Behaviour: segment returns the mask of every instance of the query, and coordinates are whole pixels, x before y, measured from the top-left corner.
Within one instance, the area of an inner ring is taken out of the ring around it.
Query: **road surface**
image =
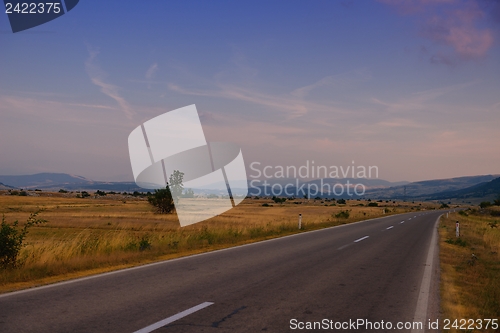
[[[336,331],[393,331],[412,331],[395,328],[396,323],[420,321],[425,325],[428,319],[436,319],[438,313],[436,229],[436,222],[442,211],[431,211],[402,214],[331,228],[163,262],[23,291],[0,295],[0,332],[160,332],[294,332],[318,322],[331,328],[345,328]],[[347,323],[360,320],[370,321],[374,326],[345,327]],[[334,332],[334,329],[321,329],[317,328],[305,332]],[[382,321],[393,325],[392,330],[380,326]]]

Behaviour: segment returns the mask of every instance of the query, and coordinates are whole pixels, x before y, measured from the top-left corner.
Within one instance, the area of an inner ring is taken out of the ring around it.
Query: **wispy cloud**
[[[196,90],[184,88],[178,85],[171,83],[167,85],[169,89],[178,93],[190,95],[210,97],[221,98],[247,102],[268,107],[272,110],[275,110],[288,113],[288,118],[294,118],[303,116],[312,111],[345,112],[345,111],[335,106],[322,104],[303,100],[303,98],[292,94],[287,94],[280,96],[262,92],[239,86],[218,84],[216,90]]]
[[[159,68],[157,63],[155,63],[150,66],[145,75],[146,79],[151,80],[155,75]]]
[[[303,98],[307,96],[313,90],[323,86],[327,86],[333,83],[333,76],[328,76],[310,85],[305,86],[297,89],[291,92],[291,95],[299,98]]]
[[[86,70],[93,84],[100,87],[101,92],[108,96],[116,101],[119,106],[120,110],[125,114],[128,119],[132,119],[135,113],[132,109],[127,101],[120,95],[118,87],[105,81],[106,75],[98,65],[96,62],[97,55],[99,54],[99,50],[88,46],[89,56],[85,63]]]
[[[109,122],[110,117],[101,116],[98,119],[94,117],[86,117],[82,115],[89,112],[84,113],[81,111],[88,109],[92,111],[101,112],[102,115],[102,110],[110,110],[115,111],[117,108],[105,105],[78,103],[70,103],[47,99],[34,98],[11,95],[0,95],[0,111],[5,114],[17,119],[56,119],[62,122],[94,123],[101,122]],[[116,125],[116,119],[112,120]]]
[[[170,90],[180,94],[218,98],[233,100],[250,103],[267,107],[271,111],[286,112],[288,115],[287,119],[291,119],[304,116],[311,112],[323,112],[348,115],[351,111],[339,106],[335,101],[319,102],[310,98],[312,92],[321,88],[332,89],[336,87],[343,86],[369,80],[372,76],[364,69],[355,71],[349,72],[333,76],[326,76],[311,84],[303,86],[286,93],[275,94],[267,91],[266,92],[254,88],[257,84],[249,85],[248,82],[250,78],[246,77],[243,84],[231,83],[225,82],[224,77],[230,76],[226,73],[218,73],[213,81],[203,79],[195,80],[198,82],[203,82],[207,88],[203,89],[192,89],[173,83],[168,83],[167,86]]]
[[[396,101],[387,102],[377,98],[372,98],[372,103],[384,106],[386,110],[391,112],[414,111],[421,110],[429,108],[429,103],[449,93],[462,90],[475,85],[479,83],[478,79],[474,81],[458,84],[416,92],[408,96],[403,97]]]
[[[320,88],[325,87],[338,87],[356,84],[360,82],[365,82],[371,79],[372,77],[369,71],[365,68],[361,68],[361,69],[350,71],[335,75],[325,77],[312,84],[301,87],[291,92],[291,95],[301,98],[305,98],[313,91]]]
[[[388,0],[378,0],[381,2],[396,8],[400,14],[416,16],[419,21],[420,35],[433,42],[438,48],[430,56],[429,60],[433,63],[438,63],[450,65],[455,65],[460,61],[473,60],[483,58],[491,48],[494,43],[494,34],[492,29],[485,26],[488,16],[487,12],[482,8],[477,0],[410,0],[406,1]]]

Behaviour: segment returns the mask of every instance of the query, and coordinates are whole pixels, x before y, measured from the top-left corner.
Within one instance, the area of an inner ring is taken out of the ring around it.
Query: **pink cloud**
[[[381,0],[379,1],[396,8],[401,15],[415,15],[420,22],[421,35],[435,43],[437,48],[430,57],[431,62],[436,63],[443,63],[451,65],[455,64],[460,60],[465,60],[478,59],[484,57],[492,46],[494,42],[494,35],[492,29],[483,27],[488,18],[484,10],[481,8],[476,0],[415,0],[407,1]]]
[[[423,29],[423,35],[432,40],[452,47],[458,55],[467,59],[483,57],[492,46],[494,40],[493,33],[490,29],[484,28],[478,28],[477,25],[485,16],[483,12],[475,5],[466,9],[456,9],[448,12],[444,15],[433,15],[426,23]]]
[[[423,12],[430,6],[438,5],[443,4],[453,4],[458,0],[405,0],[407,1],[401,0],[379,0],[379,2],[395,7],[399,13],[405,15],[409,14],[413,14]]]

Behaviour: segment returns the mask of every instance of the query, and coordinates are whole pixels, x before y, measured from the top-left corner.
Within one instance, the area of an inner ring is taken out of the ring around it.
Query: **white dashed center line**
[[[341,250],[349,246],[350,245],[352,244],[347,244],[345,245],[344,245],[338,248],[337,250]]]
[[[403,221],[399,223],[401,223],[401,224],[405,222],[406,221]]]
[[[386,228],[388,230],[393,228],[393,226],[390,226]]]
[[[356,243],[368,238],[369,238],[369,236],[365,236],[363,237],[358,239],[353,242]]]
[[[183,311],[175,315],[162,320],[146,327],[134,332],[135,333],[149,333],[170,323],[180,319],[204,308],[214,304],[213,302],[205,302],[200,304],[189,309]]]

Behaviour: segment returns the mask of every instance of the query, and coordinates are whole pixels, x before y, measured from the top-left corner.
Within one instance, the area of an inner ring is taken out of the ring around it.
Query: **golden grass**
[[[500,239],[500,230],[495,225],[500,219],[487,214],[473,213],[469,211],[467,216],[456,213],[450,214],[449,218],[442,218],[440,225],[440,250],[441,272],[441,296],[442,318],[455,319],[500,319],[500,257],[499,253]],[[457,241],[455,234],[455,221],[460,221],[460,241]],[[499,332],[492,328],[480,330],[486,332]],[[451,332],[461,332],[461,330],[452,329]]]
[[[302,214],[302,231],[337,225],[382,216],[384,208],[388,211],[385,215],[405,212],[411,210],[437,208],[436,204],[421,204],[379,203],[382,207],[367,207],[365,201],[348,201],[348,205],[330,206],[331,202],[298,199],[277,205],[268,199],[246,199],[238,206],[223,214],[197,224],[180,228],[176,216],[155,214],[146,200],[138,198],[125,198],[117,195],[99,199],[89,198],[82,199],[53,193],[38,197],[0,196],[0,214],[4,214],[8,223],[18,219],[22,224],[32,212],[42,208],[41,218],[48,220],[45,224],[31,228],[19,257],[23,265],[19,268],[0,271],[0,292],[8,291],[131,266],[139,264],[228,247],[299,232],[297,227],[298,213]],[[349,218],[336,218],[335,214],[349,209]],[[274,207],[262,207],[264,203],[272,204]],[[141,249],[141,245],[151,245],[147,247]]]

